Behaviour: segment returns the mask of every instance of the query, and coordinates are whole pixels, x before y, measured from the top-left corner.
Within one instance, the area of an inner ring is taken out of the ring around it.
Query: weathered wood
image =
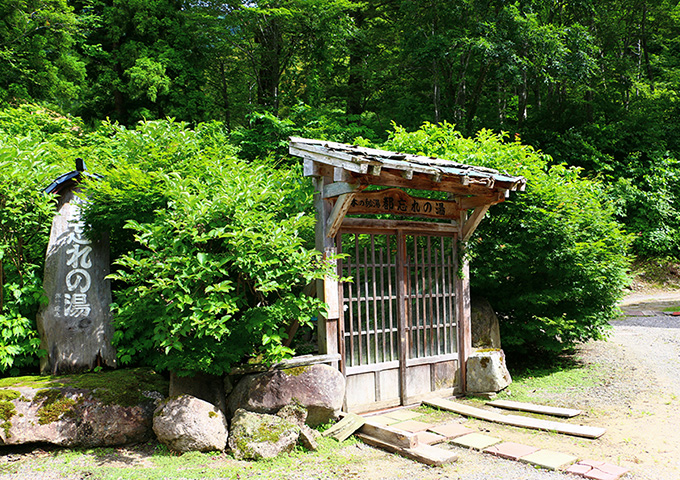
[[[359,191],[366,187],[366,186],[358,183],[340,182],[337,181],[332,183],[324,185],[323,196],[325,199],[332,198],[348,193],[354,193]]]
[[[367,174],[369,165],[364,163],[360,163],[352,160],[353,156],[347,155],[347,159],[340,158],[336,158],[336,156],[330,156],[326,154],[312,150],[300,149],[290,145],[289,150],[289,154],[322,163],[335,167],[340,167],[351,172]]]
[[[335,239],[326,235],[326,228],[331,209],[331,203],[326,199],[322,195],[325,184],[330,180],[328,176],[314,178],[315,188],[314,204],[316,215],[315,238],[315,245],[317,249],[324,254],[324,260],[334,257],[336,253]],[[319,353],[324,354],[333,354],[338,353],[338,315],[336,310],[335,317],[320,315],[317,322],[318,332],[318,337]],[[338,294],[337,289],[334,292],[332,288],[326,288],[324,280],[319,280],[317,286],[317,296],[323,301],[338,304],[337,298]]]
[[[521,411],[554,416],[566,418],[570,418],[582,414],[582,410],[541,405],[529,403],[503,400],[494,400],[486,403],[487,405],[504,409]]]
[[[455,219],[459,215],[460,207],[455,201],[441,200],[436,200],[411,196],[402,190],[394,188],[383,190],[357,193],[352,200],[347,213],[355,215],[360,214],[391,214],[444,219]]]
[[[353,176],[354,174],[340,167],[333,167],[333,173],[332,177],[334,182],[338,182],[355,183],[356,181]]]
[[[466,257],[459,258],[458,252],[454,252],[456,265],[456,270],[460,273],[456,275],[455,284],[457,337],[459,360],[459,370],[460,374],[459,383],[459,391],[464,394],[467,390],[466,374],[467,370],[467,361],[472,348],[471,321],[470,296],[469,263]]]
[[[451,463],[457,460],[458,456],[450,450],[424,444],[420,444],[412,448],[400,448],[365,434],[360,433],[356,436],[367,444],[387,451],[392,453],[396,453],[413,460],[431,466],[442,466],[446,464]]]
[[[365,419],[358,415],[351,413],[346,413],[340,421],[322,433],[322,436],[333,438],[338,441],[341,442],[345,440],[351,436],[365,424]]]
[[[406,363],[408,348],[408,336],[407,332],[408,318],[408,301],[406,297],[406,264],[405,260],[406,254],[405,247],[404,234],[401,230],[397,232],[397,280],[398,298],[400,299],[397,303],[397,313],[399,325],[399,360],[400,364],[399,371],[400,398],[403,405],[406,405],[407,393],[407,376]]]
[[[462,242],[466,242],[469,240],[479,224],[480,224],[484,216],[489,209],[490,205],[483,205],[474,209],[472,214],[463,225],[462,229],[461,238]]]
[[[504,201],[506,197],[504,192],[498,192],[491,195],[484,195],[469,197],[465,197],[460,199],[460,209],[464,210],[473,209],[480,206],[487,205],[493,205]]]
[[[337,319],[340,315],[340,307],[338,279],[330,276],[324,276],[324,295],[325,301],[328,306],[328,310],[327,317],[330,319]]]
[[[339,229],[346,214],[351,205],[352,201],[356,195],[353,191],[352,193],[345,193],[339,196],[326,222],[326,236],[333,239],[337,234]]]
[[[363,233],[385,231],[395,231],[400,229],[406,232],[411,233],[419,232],[446,235],[453,235],[459,231],[459,229],[456,223],[442,223],[384,219],[370,219],[345,217],[341,226],[341,230],[354,231],[360,231]]]
[[[358,432],[378,440],[399,448],[415,448],[418,444],[418,440],[417,435],[394,428],[389,426],[381,425],[377,423],[372,423],[369,416],[366,420],[364,424]]]
[[[485,410],[444,399],[430,399],[423,402],[428,405],[462,415],[496,423],[525,428],[548,431],[552,431],[557,433],[594,439],[598,438],[604,434],[606,430],[602,428],[569,424],[562,422],[546,420],[514,415],[505,415]]]
[[[492,189],[486,185],[472,184],[463,184],[465,177],[449,176],[443,176],[439,182],[433,181],[433,174],[428,174],[416,172],[411,179],[404,178],[399,171],[383,169],[380,176],[376,177],[362,177],[357,179],[362,183],[379,186],[416,189],[423,190],[447,192],[462,195],[488,195],[498,191],[507,190],[511,189],[511,184],[504,184],[498,181]]]

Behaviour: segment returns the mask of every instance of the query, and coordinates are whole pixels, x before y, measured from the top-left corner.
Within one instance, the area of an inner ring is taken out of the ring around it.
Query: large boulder
[[[226,419],[221,411],[211,403],[205,401],[189,395],[181,395],[177,397],[171,397],[161,403],[154,413],[153,424],[153,429],[159,441],[174,450],[179,452],[225,450],[228,432]]]
[[[274,414],[286,405],[293,404],[299,404],[307,409],[307,425],[314,426],[324,424],[337,417],[342,406],[345,392],[345,379],[341,372],[329,366],[321,364],[277,370],[246,376],[237,384],[228,399],[228,412],[231,417],[239,409],[243,409],[253,412]]]
[[[228,445],[236,459],[255,460],[273,458],[281,454],[292,451],[297,443],[300,432],[300,427],[288,419],[275,415],[250,412],[239,408],[232,419]]]
[[[483,350],[472,353],[468,358],[466,372],[467,393],[480,393],[499,392],[508,386],[512,381],[510,374],[507,368],[503,351],[498,349],[491,350]]]
[[[21,377],[10,379],[12,384],[0,390],[0,444],[13,445],[32,443],[48,443],[59,446],[86,447],[115,446],[143,442],[153,438],[152,424],[153,412],[158,401],[164,397],[167,385],[161,378],[148,372],[130,371],[128,378],[123,378],[123,371],[90,374],[73,377]]]
[[[482,297],[471,297],[471,324],[472,346],[476,348],[488,348],[501,349],[501,343],[499,321],[493,308],[487,299]]]

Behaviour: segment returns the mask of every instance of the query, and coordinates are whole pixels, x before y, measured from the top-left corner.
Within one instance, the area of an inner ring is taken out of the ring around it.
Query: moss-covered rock
[[[283,453],[290,452],[296,445],[300,432],[300,427],[287,419],[274,415],[253,413],[239,408],[235,414],[232,420],[228,444],[235,458],[239,459],[254,460],[273,458]]]
[[[19,444],[41,442],[65,446],[82,446],[87,447],[120,445],[143,441],[152,437],[152,414],[158,400],[167,394],[167,383],[162,377],[147,369],[133,369],[57,377],[45,376],[6,378],[0,381],[0,444]]]
[[[308,366],[279,370],[275,370],[258,374],[244,376],[231,393],[228,400],[228,414],[232,415],[240,408],[253,412],[274,414],[286,405],[299,404],[308,411],[307,424],[313,426],[324,424],[337,417],[342,406],[345,392],[345,378],[338,370],[324,364],[317,364]]]

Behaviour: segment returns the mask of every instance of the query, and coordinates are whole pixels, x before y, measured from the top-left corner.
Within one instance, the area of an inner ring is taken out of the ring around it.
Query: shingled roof
[[[306,160],[342,169],[346,174],[344,180],[354,178],[361,183],[412,188],[427,190],[450,191],[461,194],[487,194],[493,191],[524,191],[526,184],[526,178],[519,176],[512,176],[494,169],[463,164],[443,159],[389,151],[333,142],[295,137],[291,137],[289,150],[291,154],[301,157]],[[305,175],[313,175],[308,168]],[[398,178],[407,180],[401,183]]]

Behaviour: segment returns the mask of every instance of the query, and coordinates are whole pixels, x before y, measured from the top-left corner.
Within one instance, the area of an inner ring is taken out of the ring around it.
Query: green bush
[[[154,367],[184,374],[199,372],[221,374],[237,363],[254,357],[263,362],[277,361],[294,352],[282,345],[286,326],[296,319],[305,325],[323,307],[317,300],[302,294],[302,288],[325,271],[317,254],[303,247],[304,241],[298,232],[309,228],[314,219],[304,214],[288,215],[289,197],[298,190],[295,176],[285,172],[275,172],[266,167],[233,160],[209,185],[167,176],[166,183],[172,193],[168,208],[160,212],[152,223],[142,224],[131,220],[126,227],[133,230],[141,247],[116,261],[120,268],[113,278],[128,285],[116,295],[119,303],[114,306],[117,348],[122,362],[127,363],[143,358],[151,361]]]
[[[474,294],[487,297],[499,315],[504,349],[518,353],[559,352],[580,342],[601,337],[616,311],[616,303],[627,283],[628,251],[630,239],[615,220],[613,204],[607,200],[607,189],[599,182],[582,178],[579,169],[561,165],[549,166],[552,159],[515,140],[510,142],[505,136],[481,130],[475,138],[463,138],[450,124],[436,125],[426,124],[416,132],[407,132],[397,126],[386,146],[391,149],[436,156],[468,164],[490,167],[527,177],[527,191],[513,193],[509,200],[492,208],[469,244],[471,259],[471,282]]]
[[[198,372],[221,374],[233,365],[251,358],[265,363],[279,360],[294,353],[283,345],[287,325],[296,320],[305,325],[324,305],[301,292],[305,285],[329,272],[308,243],[313,236],[312,195],[311,189],[296,170],[275,169],[261,162],[250,163],[233,158],[234,148],[223,142],[223,130],[216,124],[200,125],[195,131],[170,121],[142,122],[135,131],[108,125],[111,142],[102,139],[102,151],[115,151],[116,162],[111,162],[103,180],[88,182],[85,218],[95,231],[110,228],[112,237],[123,241],[126,249],[113,264],[115,344],[122,364],[142,363],[188,375]]]
[[[2,174],[0,181],[0,372],[19,373],[19,368],[37,365],[37,356],[39,349],[39,340],[36,325],[36,314],[44,297],[42,282],[45,254],[54,207],[52,199],[42,193],[42,189],[55,177],[58,168],[47,163],[46,158],[49,153],[40,141],[23,138],[16,139],[0,136],[0,170]]]

